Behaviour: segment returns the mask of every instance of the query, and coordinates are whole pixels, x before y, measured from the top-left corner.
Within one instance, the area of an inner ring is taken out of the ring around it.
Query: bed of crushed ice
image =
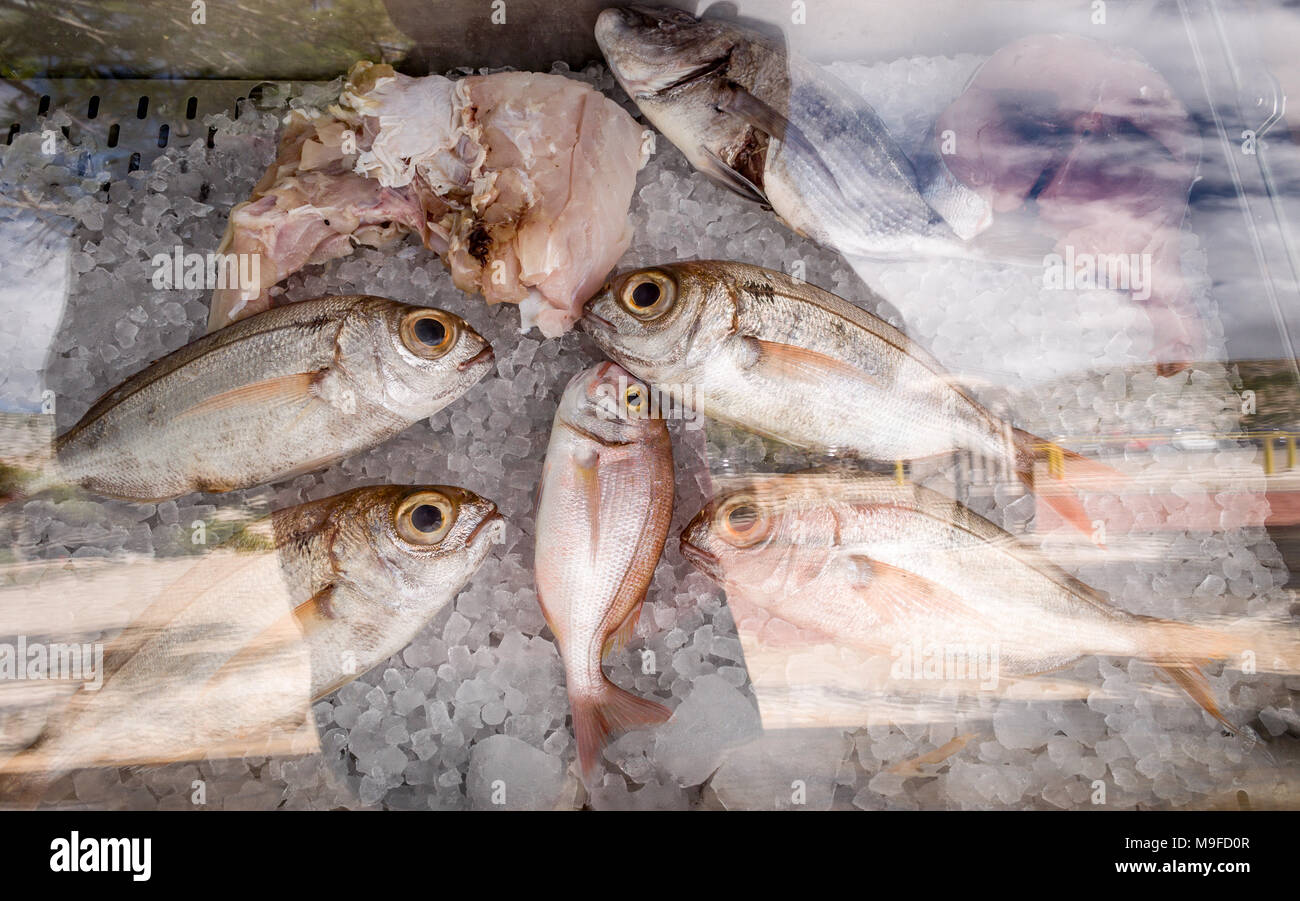
[[[358,291],[444,307],[464,315],[497,349],[498,369],[456,404],[379,448],[293,481],[225,496],[191,496],[161,505],[32,499],[11,542],[19,557],[189,553],[187,525],[226,507],[272,510],[368,483],[458,483],[495,500],[510,523],[508,536],[456,600],[401,653],[314,706],[324,753],[307,758],[213,760],[151,768],[90,770],[61,780],[52,796],[64,803],[135,808],[190,808],[193,780],[205,780],[208,806],[224,808],[383,807],[405,809],[489,807],[492,780],[507,778],[509,807],[683,808],[700,806],[846,808],[1089,807],[1099,780],[1107,785],[1106,807],[1205,806],[1282,796],[1300,765],[1299,680],[1211,669],[1210,683],[1231,716],[1251,723],[1268,741],[1268,754],[1220,731],[1190,700],[1144,690],[1157,682],[1150,667],[1122,659],[1085,659],[1065,675],[1095,689],[1084,699],[1028,703],[989,698],[940,721],[843,729],[763,730],[736,631],[722,593],[680,557],[675,535],[704,502],[711,469],[798,465],[799,455],[723,429],[689,431],[672,422],[678,479],[677,514],[633,644],[607,662],[613,681],[676,708],[673,720],[656,730],[629,733],[611,744],[590,795],[577,782],[560,657],[540,615],[532,585],[533,500],[558,394],[571,375],[597,358],[580,334],[549,341],[518,333],[516,309],[486,306],[454,289],[440,262],[412,240],[299,272],[281,287],[289,299]],[[625,266],[683,258],[729,258],[787,270],[801,260],[808,280],[849,298],[864,298],[863,278],[892,300],[874,308],[928,346],[953,370],[972,377],[986,401],[1013,411],[1017,424],[1043,434],[1137,433],[1190,424],[1207,431],[1232,431],[1238,414],[1233,369],[1212,363],[1167,380],[1141,364],[1151,338],[1143,316],[1108,291],[1042,294],[1031,276],[958,263],[858,267],[789,233],[769,214],[696,176],[663,139],[639,179],[632,210],[637,232]],[[27,200],[73,218],[67,301],[48,353],[34,360],[32,331],[52,327],[48,309],[0,322],[3,343],[17,353],[8,384],[52,389],[60,430],[75,422],[101,392],[204,331],[207,291],[153,291],[148,260],[156,252],[215,250],[230,207],[244,199],[274,154],[279,114],[246,108],[238,119],[214,115],[215,145],[173,146],[151,166],[86,197],[77,178],[39,155],[36,136],[20,135],[3,159],[5,182],[30,185]],[[1220,613],[1287,614],[1286,570],[1261,525],[1267,509],[1260,480],[1241,476],[1207,499],[1187,477],[1184,482],[1188,523],[1196,505],[1221,505],[1221,532],[1132,533],[1125,541],[1156,541],[1162,552],[1149,558],[1082,556],[1065,565],[1132,612],[1173,617]],[[915,146],[936,112],[959,92],[979,60],[962,56],[837,69],[872,101],[905,146]],[[1030,541],[1051,544],[1059,534],[1034,530],[1019,492],[997,493],[970,503]],[[909,778],[895,768],[968,733],[976,735],[959,752]],[[1142,459],[1163,473],[1192,471],[1190,460],[1169,446]],[[603,68],[574,73],[627,104]],[[1184,267],[1205,284],[1203,258],[1188,231]],[[1157,501],[1127,497],[1140,526]],[[1120,501],[1096,498],[1089,511],[1104,519]],[[1212,332],[1218,319],[1205,289],[1199,299]],[[642,674],[643,649],[655,652],[656,673]],[[46,279],[58,293],[63,272]]]

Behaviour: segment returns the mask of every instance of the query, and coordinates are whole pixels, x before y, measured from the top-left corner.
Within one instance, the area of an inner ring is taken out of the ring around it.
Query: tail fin
[[[1146,649],[1142,656],[1157,665],[1199,705],[1234,734],[1255,738],[1254,732],[1247,727],[1230,722],[1221,711],[1201,667],[1209,661],[1226,661],[1230,666],[1250,672],[1261,671],[1294,674],[1300,671],[1300,630],[1288,624],[1254,621],[1238,621],[1209,624],[1184,623],[1152,618],[1140,618],[1145,631],[1144,642]]]
[[[1082,533],[1091,535],[1093,529],[1092,523],[1077,492],[1082,489],[1111,489],[1127,481],[1127,476],[1115,469],[1020,429],[1012,429],[1012,442],[1014,447],[1016,476],[1022,483],[1062,517]],[[1035,485],[1034,468],[1039,452],[1048,457],[1048,469],[1059,481],[1059,488],[1055,485]]]
[[[50,472],[54,454],[54,417],[48,414],[26,413],[0,413],[0,505],[24,499],[55,484]]]
[[[639,727],[656,725],[670,719],[671,711],[662,705],[632,694],[605,680],[601,693],[594,697],[571,698],[572,713],[580,767],[585,779],[594,772],[601,753],[611,735]]]

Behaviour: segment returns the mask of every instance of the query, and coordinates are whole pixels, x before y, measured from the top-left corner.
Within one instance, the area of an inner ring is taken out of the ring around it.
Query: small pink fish
[[[649,418],[650,391],[615,363],[605,363],[576,375],[566,388],[555,417],[540,488],[536,521],[535,574],[539,604],[563,654],[580,766],[585,777],[591,776],[610,733],[664,722],[671,715],[669,709],[616,687],[604,674],[600,664],[605,653],[630,639],[669,529],[673,510],[674,484],[671,444],[664,420]]]

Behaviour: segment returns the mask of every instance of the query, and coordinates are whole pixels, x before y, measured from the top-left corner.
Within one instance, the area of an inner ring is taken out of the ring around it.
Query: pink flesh
[[[487,147],[481,181],[491,186],[471,204],[474,184],[459,185],[440,197],[418,176],[407,186],[388,188],[351,170],[356,157],[340,151],[345,123],[328,117],[290,123],[282,137],[277,160],[254,191],[252,199],[232,212],[222,250],[261,254],[261,284],[250,290],[226,289],[213,294],[210,331],[270,307],[269,288],[304,266],[347,255],[357,243],[377,246],[412,230],[448,264],[458,288],[483,294],[489,303],[540,300],[537,322],[547,336],[567,332],[631,241],[627,212],[641,159],[641,129],[619,106],[584,84],[556,75],[502,73],[468,78],[471,130]],[[377,119],[366,119],[357,143],[367,150],[379,126]],[[466,139],[463,156],[469,163],[481,148]]]

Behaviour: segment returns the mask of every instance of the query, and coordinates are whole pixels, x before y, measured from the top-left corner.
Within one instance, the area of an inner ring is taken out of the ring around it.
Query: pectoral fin
[[[308,636],[318,629],[322,628],[335,619],[337,615],[331,604],[335,590],[335,584],[331,583],[318,591],[309,599],[296,607],[292,612],[304,637]]]
[[[181,412],[174,419],[178,421],[244,406],[251,407],[295,407],[315,401],[313,386],[321,372],[293,373],[292,374],[254,382],[211,396]]]
[[[731,82],[719,104],[720,109],[734,114],[778,141],[792,153],[816,168],[836,191],[841,190],[836,178],[818,150],[799,128],[784,115],[736,83]]]
[[[745,198],[770,207],[770,203],[763,191],[749,179],[731,167],[719,156],[707,147],[701,147],[705,158],[700,168],[703,173],[722,185]]]
[[[861,369],[846,361],[803,347],[746,336],[742,339],[746,346],[748,359],[741,364],[747,369],[755,369],[772,378],[793,378],[810,383],[824,389],[828,379],[843,380],[860,380],[878,384],[878,381]]]
[[[591,565],[595,565],[599,534],[600,488],[598,475],[599,469],[599,452],[593,450],[588,454],[575,457],[573,463],[575,470],[575,479],[581,510],[579,514],[587,518],[589,530],[589,553]]]
[[[859,555],[848,558],[854,574],[853,587],[858,596],[876,613],[879,622],[913,626],[938,621],[958,627],[964,622],[976,622],[977,614],[949,589],[913,572]]]

